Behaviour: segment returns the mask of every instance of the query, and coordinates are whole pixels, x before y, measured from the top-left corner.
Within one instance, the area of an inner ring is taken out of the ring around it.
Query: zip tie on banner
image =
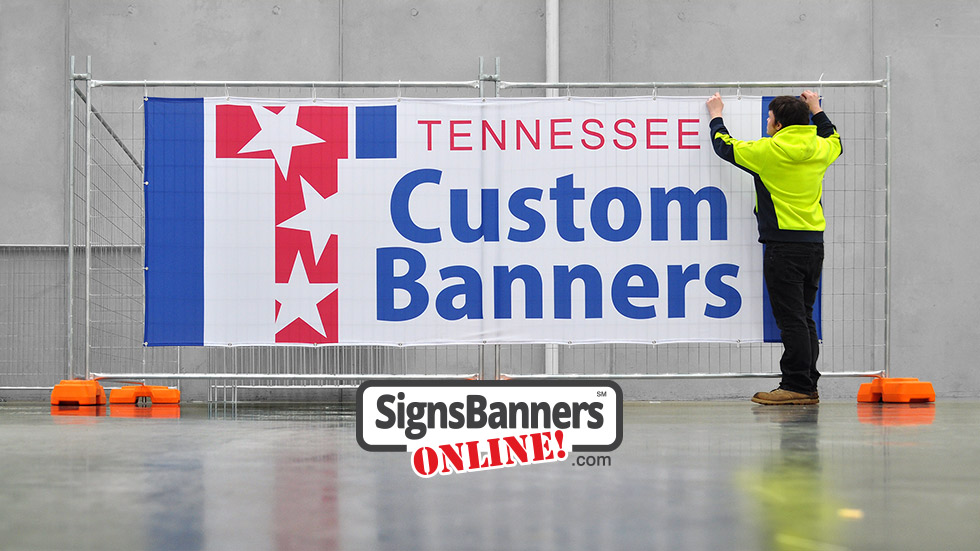
[[[739,82],[737,85],[737,100],[741,101],[741,85]]]
[[[315,82],[311,82],[312,94],[312,102],[315,104],[317,100]]]
[[[657,98],[658,92],[659,91],[655,83],[652,92],[652,100],[654,100],[654,102]]]
[[[823,78],[825,73],[821,73],[820,77],[818,80],[818,92],[817,90],[818,96],[818,100],[823,98],[822,97],[822,80]]]
[[[398,82],[397,90],[397,94],[396,101],[400,102],[401,100],[402,94],[402,90],[401,86],[402,82],[400,79]]]
[[[228,82],[224,83],[224,86],[226,94],[226,102],[229,102],[230,100],[230,93],[229,88],[227,83]]]

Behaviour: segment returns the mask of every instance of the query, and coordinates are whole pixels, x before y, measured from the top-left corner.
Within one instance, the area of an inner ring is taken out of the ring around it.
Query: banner
[[[317,100],[215,98],[181,99],[150,98],[146,102],[146,341],[149,345],[400,344],[447,343],[757,341],[764,340],[762,258],[753,212],[754,194],[750,176],[718,159],[711,147],[703,98],[606,98]],[[764,129],[763,97],[743,97],[726,100],[725,121],[734,136],[755,140]]]

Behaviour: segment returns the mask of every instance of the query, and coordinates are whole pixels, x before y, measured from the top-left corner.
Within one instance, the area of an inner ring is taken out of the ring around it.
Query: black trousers
[[[819,351],[816,324],[813,320],[813,307],[818,291],[824,256],[824,243],[805,243],[771,242],[765,246],[763,271],[774,317],[781,332],[784,351],[780,361],[782,377],[780,388],[792,391],[806,393],[816,392],[820,374],[816,367]]]

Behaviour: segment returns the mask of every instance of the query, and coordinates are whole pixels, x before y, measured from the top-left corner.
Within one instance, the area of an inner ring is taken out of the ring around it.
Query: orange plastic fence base
[[[109,398],[111,404],[136,404],[139,398],[148,398],[154,405],[163,404],[179,404],[180,400],[180,393],[179,389],[159,386],[135,385],[133,386],[126,386],[111,390]]]
[[[91,380],[62,380],[59,384],[55,385],[51,397],[51,405],[57,406],[62,405],[97,406],[106,404],[106,396],[103,388],[97,381]]]
[[[860,386],[856,400],[861,403],[881,402],[896,403],[935,402],[935,392],[931,383],[912,378],[876,378],[870,383],[865,383]]]

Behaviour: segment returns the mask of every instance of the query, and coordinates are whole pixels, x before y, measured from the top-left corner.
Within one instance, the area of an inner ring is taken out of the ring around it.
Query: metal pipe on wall
[[[546,22],[546,81],[551,82],[558,82],[560,78],[559,70],[560,56],[559,25],[559,0],[546,0],[545,14]],[[545,374],[558,374],[558,346],[552,342],[545,345]],[[546,97],[558,97],[558,90],[554,88],[547,88]]]
[[[560,45],[559,38],[559,0],[546,0],[545,12],[546,26],[546,46],[545,50],[546,58],[546,80],[549,82],[559,82],[559,77]],[[550,87],[546,92],[546,97],[557,97],[558,90]]]

